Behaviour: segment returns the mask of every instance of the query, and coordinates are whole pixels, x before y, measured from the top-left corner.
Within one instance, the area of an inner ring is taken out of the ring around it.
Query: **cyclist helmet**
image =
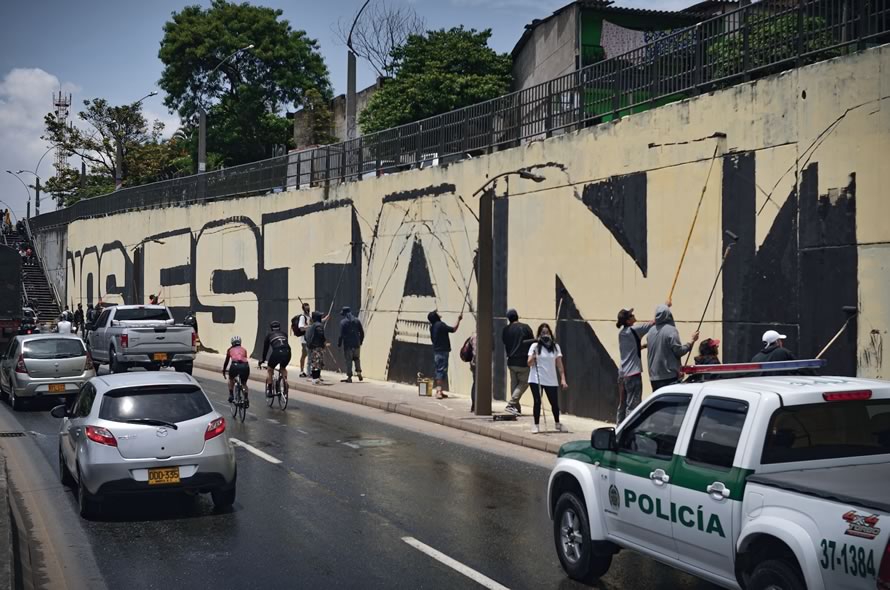
[[[242,341],[240,336],[235,336],[231,338],[231,345],[234,346],[240,346]]]
[[[272,321],[270,324],[270,329],[273,330],[278,330],[282,327],[281,326],[280,322],[276,320],[277,321]]]

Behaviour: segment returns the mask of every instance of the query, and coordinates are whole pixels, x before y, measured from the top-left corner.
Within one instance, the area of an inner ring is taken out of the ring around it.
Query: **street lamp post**
[[[122,189],[123,175],[123,162],[124,154],[123,139],[121,135],[120,121],[117,121],[116,138],[115,136],[116,144],[115,171],[115,191]],[[151,92],[132,104],[134,108],[140,105],[146,99],[157,95],[158,91],[151,91]]]
[[[198,136],[198,174],[206,173],[206,112],[202,104],[199,103],[198,120],[199,125]],[[221,66],[240,53],[254,48],[254,44],[250,44],[235,51],[226,57],[205,76],[209,80]]]
[[[346,139],[351,140],[355,138],[356,134],[357,99],[356,94],[356,56],[352,43],[352,35],[362,13],[369,4],[371,0],[366,0],[358,12],[351,26],[346,45],[348,49],[346,108],[347,134]]]
[[[31,193],[30,189],[27,184],[21,178],[18,174],[10,170],[6,170],[6,172],[16,177],[22,184],[25,187],[28,197],[27,201],[26,216],[29,220],[30,217],[31,199]]]
[[[494,183],[497,179],[511,175],[517,175],[524,179],[539,183],[546,179],[526,169],[521,169],[499,174],[488,180],[474,193],[474,197],[481,194],[479,209],[477,307],[476,393],[475,414],[479,416],[491,416],[492,388],[493,318],[493,222]]]
[[[41,186],[40,184],[41,180],[37,172],[28,170],[19,170],[15,173],[18,174],[28,173],[34,175],[36,180],[34,187],[35,189],[35,216],[40,216],[40,200],[41,202],[40,191]]]

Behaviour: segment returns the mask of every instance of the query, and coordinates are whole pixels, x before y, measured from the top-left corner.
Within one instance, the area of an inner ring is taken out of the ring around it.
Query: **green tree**
[[[317,41],[308,37],[304,31],[292,29],[288,21],[281,18],[282,11],[248,4],[213,0],[210,7],[189,6],[177,13],[165,25],[159,56],[165,67],[158,85],[166,92],[165,106],[177,110],[184,120],[191,120],[202,108],[208,115],[208,150],[217,152],[225,164],[231,165],[268,157],[272,144],[293,144],[290,126],[283,113],[286,108],[305,106],[307,90],[316,89],[329,101],[332,95],[327,69],[319,52]],[[237,51],[252,44],[252,50]]]
[[[411,35],[403,45],[392,51],[394,78],[386,82],[380,90],[372,96],[359,118],[362,131],[366,134],[411,122],[481,102],[507,93],[510,87],[512,62],[509,54],[499,54],[488,46],[491,29],[479,31],[458,27],[448,30],[429,31],[424,35]]]

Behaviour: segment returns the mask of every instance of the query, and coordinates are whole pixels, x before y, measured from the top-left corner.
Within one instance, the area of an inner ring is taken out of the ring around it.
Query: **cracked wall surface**
[[[620,120],[443,167],[415,170],[322,189],[311,189],[81,220],[38,237],[68,305],[98,301],[141,302],[157,291],[181,318],[190,309],[196,311],[203,343],[223,351],[232,335],[239,334],[257,353],[270,320],[289,322],[304,301],[323,311],[335,310],[327,335],[336,343],[341,305],[358,310],[367,334],[362,359],[366,376],[409,382],[433,372],[427,314],[436,308],[450,325],[462,310],[467,318],[452,339],[450,387],[468,393],[472,377],[456,351],[475,328],[478,216],[477,189],[495,174],[528,167],[546,178],[539,184],[516,177],[497,180],[494,220],[495,395],[502,399],[506,383],[500,332],[507,307],[515,307],[532,328],[559,318],[557,333],[565,352],[570,387],[562,401],[572,413],[607,418],[614,416],[617,353],[616,312],[632,306],[643,320],[667,297],[700,198],[701,206],[672,301],[681,337],[688,338],[701,316],[725,249],[724,229],[739,235],[702,323],[702,337],[721,338],[725,361],[747,361],[759,348],[760,333],[770,327],[783,331],[800,357],[813,357],[843,323],[842,305],[858,305],[861,314],[827,355],[833,373],[887,378],[882,346],[890,323],[890,209],[886,195],[890,172],[884,162],[890,150],[890,48],[878,48],[645,112]],[[326,362],[334,370],[343,362],[339,355]]]

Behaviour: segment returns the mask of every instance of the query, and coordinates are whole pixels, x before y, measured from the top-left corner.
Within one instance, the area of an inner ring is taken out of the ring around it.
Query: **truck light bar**
[[[783,361],[756,363],[746,363],[711,365],[683,366],[680,371],[685,375],[720,373],[737,373],[783,371],[803,369],[817,369],[825,367],[827,363],[824,359],[804,359],[806,360]]]

